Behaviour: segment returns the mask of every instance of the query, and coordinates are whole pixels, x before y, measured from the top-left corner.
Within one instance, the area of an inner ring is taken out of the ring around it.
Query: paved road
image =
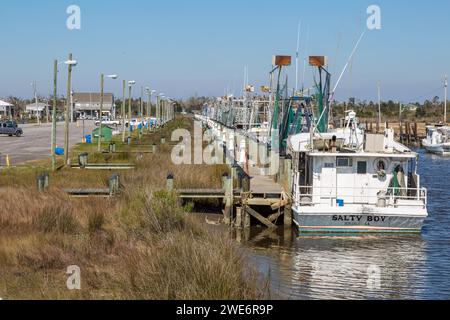
[[[0,166],[5,165],[6,155],[9,155],[11,165],[17,165],[29,161],[50,158],[51,144],[51,124],[33,125],[20,125],[24,132],[23,136],[19,138],[0,135]],[[81,143],[84,130],[81,121],[79,127],[75,124],[71,124],[70,129],[70,135],[69,139],[71,148],[75,144]],[[64,147],[64,123],[58,123],[57,128],[57,147]],[[92,121],[85,121],[85,130],[86,134],[90,134],[95,126]]]

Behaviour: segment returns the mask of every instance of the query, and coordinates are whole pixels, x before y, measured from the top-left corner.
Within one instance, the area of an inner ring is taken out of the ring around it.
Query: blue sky
[[[330,70],[336,80],[366,23],[368,5],[378,4],[382,11],[382,30],[367,32],[356,55],[351,69],[345,74],[336,96],[341,100],[354,96],[363,99],[375,99],[377,94],[377,81],[381,81],[383,98],[406,101],[419,100],[442,94],[443,75],[450,72],[450,21],[448,17],[450,2],[443,0],[418,1],[390,0],[367,1],[363,0],[344,1],[326,0],[321,1],[285,0],[281,2],[264,0],[230,0],[226,1],[208,0],[123,1],[107,0],[38,0],[0,1],[0,36],[2,47],[0,51],[0,98],[12,95],[32,97],[31,81],[37,80],[39,93],[46,96],[51,92],[53,60],[66,58],[71,51],[79,64],[74,71],[74,91],[98,91],[100,73],[114,73],[125,79],[137,81],[137,87],[150,86],[174,98],[183,98],[193,95],[221,95],[228,89],[238,93],[243,84],[244,65],[249,67],[249,82],[258,87],[267,83],[273,54],[283,54],[295,56],[298,20],[302,19],[301,54],[329,55]],[[70,31],[66,27],[67,14],[66,9],[71,3],[81,7],[81,30]],[[108,81],[106,90],[121,96],[121,81]],[[63,66],[60,71],[59,94],[65,94],[67,72]],[[289,68],[290,84],[295,85],[295,65]],[[310,30],[309,50],[306,54],[306,31],[308,25]],[[311,85],[312,70],[307,68],[306,85]]]

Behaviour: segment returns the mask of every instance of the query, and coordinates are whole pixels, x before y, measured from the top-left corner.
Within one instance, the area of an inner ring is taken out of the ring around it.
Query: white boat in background
[[[386,232],[405,233],[420,233],[424,222],[427,217],[427,190],[421,187],[420,177],[417,173],[418,155],[405,146],[395,141],[393,130],[389,129],[383,134],[368,134],[358,127],[355,112],[349,112],[346,127],[324,133],[303,133],[289,137],[289,152],[292,157],[293,167],[293,204],[294,220],[301,232],[359,233],[364,232],[382,233]]]
[[[422,144],[426,151],[432,153],[443,156],[447,156],[450,155],[450,126],[444,126],[440,127],[438,126],[427,126],[427,138],[423,139]]]

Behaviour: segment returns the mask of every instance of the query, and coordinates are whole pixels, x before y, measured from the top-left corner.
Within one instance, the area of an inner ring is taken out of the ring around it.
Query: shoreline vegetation
[[[39,193],[36,186],[36,176],[51,165],[48,161],[35,163],[16,169],[12,168],[0,171],[0,285],[0,298],[12,300],[30,299],[34,300],[61,299],[130,299],[233,300],[253,300],[270,298],[267,282],[256,270],[247,259],[244,249],[222,232],[211,230],[189,214],[193,204],[183,205],[175,194],[165,190],[167,173],[171,171],[176,177],[175,188],[213,188],[221,186],[221,177],[229,169],[225,166],[174,166],[170,159],[171,149],[169,145],[160,145],[161,137],[165,137],[169,142],[171,132],[178,128],[193,130],[193,120],[189,118],[177,118],[163,129],[153,134],[144,135],[139,141],[135,135],[132,147],[117,143],[123,154],[95,154],[96,145],[78,145],[71,155],[74,162],[79,152],[92,152],[88,161],[105,163],[130,162],[136,165],[136,169],[119,173],[123,191],[114,198],[71,198],[63,192],[63,188],[87,188],[104,187],[112,173],[72,169],[64,169],[50,174],[50,185],[48,190]],[[67,267],[77,265],[81,272],[81,290],[68,290],[66,283],[68,278]],[[158,143],[158,151],[154,154],[137,154],[131,152],[131,148]]]

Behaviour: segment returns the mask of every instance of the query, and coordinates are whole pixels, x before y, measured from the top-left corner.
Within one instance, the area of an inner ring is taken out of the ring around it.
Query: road
[[[12,166],[21,164],[28,161],[50,158],[51,146],[51,124],[43,124],[39,126],[35,124],[31,124],[27,125],[20,125],[24,132],[23,137],[10,137],[6,135],[0,135],[0,167],[6,164],[6,155],[9,155],[10,163]],[[83,125],[81,121],[79,127],[75,124],[70,125],[69,135],[70,147],[82,142],[83,132]],[[57,147],[64,147],[64,123],[57,123]],[[85,134],[91,134],[92,130],[95,126],[93,121],[85,121]]]

